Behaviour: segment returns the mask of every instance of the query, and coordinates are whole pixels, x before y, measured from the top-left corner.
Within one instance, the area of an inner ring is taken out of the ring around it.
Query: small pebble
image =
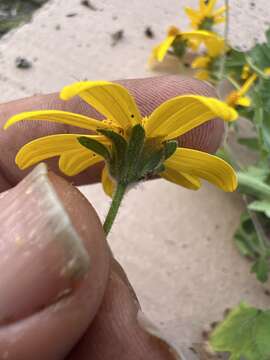
[[[147,26],[149,27],[146,27],[145,32],[144,32],[146,37],[151,38],[151,39],[155,37],[155,36],[151,28],[152,27]]]
[[[28,69],[32,67],[32,62],[25,58],[21,57],[17,57],[15,60],[15,64],[18,69]]]
[[[82,0],[81,3],[82,6],[84,6],[93,11],[97,11],[97,8],[88,0]]]
[[[124,31],[122,30],[118,30],[120,31],[116,31],[116,32],[111,34],[112,44],[110,45],[114,46],[119,42],[123,40],[124,36]]]

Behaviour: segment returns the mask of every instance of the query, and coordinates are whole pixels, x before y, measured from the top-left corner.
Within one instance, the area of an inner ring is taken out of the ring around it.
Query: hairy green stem
[[[110,208],[103,225],[104,233],[105,231],[106,236],[108,235],[111,229],[116,217],[122,201],[126,190],[127,186],[126,184],[118,183],[116,190],[113,196],[112,202]]]

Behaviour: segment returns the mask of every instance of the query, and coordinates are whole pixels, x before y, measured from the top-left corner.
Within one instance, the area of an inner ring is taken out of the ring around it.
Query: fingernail
[[[177,348],[173,343],[172,345],[172,341],[167,338],[165,334],[163,334],[157,326],[150,320],[147,317],[141,310],[139,310],[137,316],[137,321],[140,327],[150,335],[160,342],[161,345],[165,346],[168,352],[169,358],[173,360],[186,360],[181,350]]]
[[[74,287],[89,269],[89,255],[84,247],[83,243],[65,209],[58,197],[53,185],[48,176],[46,164],[40,164],[23,180],[17,186],[3,194],[0,198],[0,226],[1,230],[0,253],[0,325],[7,324],[30,315],[53,303],[72,292]]]

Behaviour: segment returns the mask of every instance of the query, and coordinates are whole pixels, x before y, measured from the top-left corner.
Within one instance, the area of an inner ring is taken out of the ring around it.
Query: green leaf
[[[269,264],[269,260],[268,260],[264,257],[260,257],[254,264],[251,269],[251,273],[255,273],[257,278],[260,282],[264,283],[268,280],[269,276],[269,270],[270,272]]]
[[[252,220],[248,212],[246,211],[241,215],[240,224],[234,235],[234,239],[237,247],[240,252],[243,256],[249,257],[250,259],[255,260],[259,257],[261,252],[260,249],[260,244],[258,236]]]
[[[238,171],[238,181],[239,183],[238,190],[242,193],[250,195],[264,199],[266,198],[270,199],[270,186],[259,179],[254,177],[254,176],[249,174],[248,172],[244,172],[240,171],[239,173]]]
[[[270,52],[269,41],[268,43],[258,44],[252,49],[247,53],[246,58],[248,63],[252,66],[253,63],[255,67],[257,67],[263,73],[265,68],[269,67],[270,61]]]
[[[245,146],[249,148],[250,150],[257,151],[259,150],[259,143],[257,138],[253,137],[254,138],[239,138],[238,141],[240,144]]]
[[[269,360],[270,356],[270,311],[263,311],[242,303],[230,312],[226,319],[215,329],[210,338],[210,343],[214,351],[219,352],[228,352],[230,355],[230,360]]]
[[[106,146],[105,146],[96,140],[86,137],[82,136],[77,138],[80,144],[90,150],[103,157],[105,160],[110,161],[111,157],[111,155],[109,151]]]
[[[253,177],[258,180],[265,182],[270,175],[270,168],[267,162],[261,162],[254,166],[248,166],[250,167],[246,168],[245,173]]]
[[[270,200],[258,200],[251,202],[248,206],[249,209],[255,211],[259,212],[263,212],[269,219],[270,217]]]
[[[164,147],[164,156],[165,160],[171,157],[175,152],[178,146],[178,145],[177,141],[173,140],[165,142]]]
[[[242,80],[241,77],[242,70],[244,65],[246,64],[246,60],[245,55],[244,53],[233,49],[231,49],[227,54],[226,58],[225,71],[228,74],[234,78],[238,82]]]

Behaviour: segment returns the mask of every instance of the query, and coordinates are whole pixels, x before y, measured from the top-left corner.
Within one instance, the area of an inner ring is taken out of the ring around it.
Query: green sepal
[[[108,148],[96,140],[86,137],[82,136],[77,138],[80,144],[90,150],[103,157],[106,161],[110,161],[111,160],[111,156],[110,151],[107,149]]]
[[[126,140],[122,136],[115,132],[111,130],[102,129],[97,131],[109,139],[112,143],[112,159],[110,165],[109,163],[111,175],[115,177],[116,179],[120,179],[123,170],[125,159],[126,152],[127,148],[128,145]]]
[[[125,165],[125,169],[124,169],[122,181],[126,183],[130,183],[137,180],[138,175],[137,170],[139,161],[141,157],[143,149],[145,137],[145,131],[143,127],[139,124],[136,124],[132,129],[126,153]]]
[[[173,54],[180,58],[181,58],[185,55],[187,48],[187,40],[182,39],[181,35],[180,37],[176,37],[172,45],[173,50]]]
[[[164,150],[162,149],[154,153],[145,161],[144,162],[142,169],[140,172],[141,176],[144,177],[148,175],[150,173],[156,173],[157,169],[162,165],[161,163],[163,159],[164,161]]]
[[[173,140],[169,141],[168,141],[164,143],[164,158],[165,160],[171,157],[175,152],[178,146],[178,145],[177,141]]]
[[[210,31],[212,30],[214,23],[214,19],[211,17],[208,17],[204,18],[204,19],[199,26],[199,30],[203,30]]]

